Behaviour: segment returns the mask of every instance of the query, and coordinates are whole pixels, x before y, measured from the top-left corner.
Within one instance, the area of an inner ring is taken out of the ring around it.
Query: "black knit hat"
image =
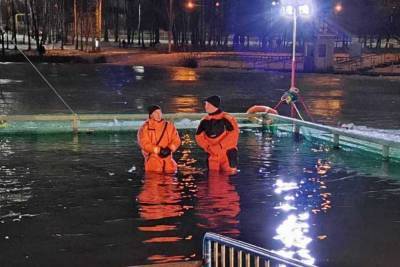
[[[148,107],[148,112],[149,116],[156,110],[161,110],[161,107],[157,105],[153,105]]]
[[[205,99],[205,101],[213,105],[214,107],[219,108],[221,104],[221,98],[219,96],[215,95],[214,95],[212,96],[211,96]]]

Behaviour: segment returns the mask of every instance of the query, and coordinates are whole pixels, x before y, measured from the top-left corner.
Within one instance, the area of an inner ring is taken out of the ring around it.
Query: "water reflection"
[[[313,115],[324,117],[332,117],[336,118],[340,116],[342,112],[344,104],[343,98],[344,96],[344,90],[330,90],[328,91],[322,91],[316,92],[318,93],[313,92],[313,96],[317,98],[312,100],[308,104],[309,110],[312,110]]]
[[[152,173],[146,173],[142,190],[138,197],[138,201],[140,205],[140,217],[146,220],[155,220],[178,216],[182,215],[183,211],[182,207],[179,202],[181,198],[177,180],[174,176]]]
[[[184,248],[193,240],[193,231],[183,232],[180,223],[184,216],[191,216],[189,212],[194,209],[194,205],[197,189],[194,175],[203,173],[195,167],[196,160],[192,159],[191,149],[195,144],[190,135],[184,133],[181,138],[182,140],[183,151],[177,153],[180,173],[179,177],[153,173],[149,173],[145,174],[142,190],[137,199],[139,206],[139,214],[143,221],[138,228],[139,232],[144,232],[146,239],[141,241],[148,246],[148,255],[147,260],[153,263],[164,263],[190,260],[196,257],[194,250],[188,247],[187,251],[179,255],[174,254],[174,250],[168,250],[166,254],[161,254],[159,249],[160,245],[177,246]],[[151,252],[153,248],[155,252]]]
[[[198,80],[198,76],[196,72],[192,69],[184,68],[176,68],[171,70],[171,79],[174,81],[196,81]]]
[[[176,112],[193,113],[197,112],[200,105],[199,98],[193,95],[181,95],[183,96],[179,96],[171,98],[170,103],[171,107],[173,107]]]
[[[143,80],[145,71],[144,66],[133,66],[132,68],[134,71],[135,75],[135,79],[139,81],[139,80]]]
[[[240,206],[239,204],[240,198],[235,188],[235,186],[230,183],[230,176],[220,173],[209,173],[207,182],[206,180],[198,184],[198,202],[196,208],[197,215],[202,219],[198,224],[201,228],[210,229],[219,233],[231,236],[237,236],[241,233],[238,227],[239,222],[238,217],[240,211]]]
[[[13,83],[21,83],[24,81],[20,80],[4,79],[0,79],[0,85],[3,85]]]
[[[326,212],[330,207],[330,193],[326,192],[327,188],[322,179],[331,168],[330,162],[319,159],[316,164],[314,170],[303,169],[303,177],[299,179],[278,179],[274,185],[275,189],[274,191],[281,201],[274,207],[283,217],[283,221],[278,225],[274,239],[280,241],[283,247],[276,251],[281,255],[297,259],[309,264],[315,264],[315,259],[310,250],[309,246],[313,239],[310,233],[310,225],[311,215],[321,212]],[[322,240],[328,237],[325,235],[319,235],[318,239]]]
[[[21,212],[17,212],[17,207],[15,206],[26,202],[32,198],[32,193],[31,182],[25,182],[23,178],[30,175],[30,171],[29,167],[20,167],[7,164],[7,160],[3,164],[3,160],[11,159],[14,153],[10,140],[4,139],[0,141],[0,215],[1,223],[8,221],[19,222],[25,217],[33,217],[37,215],[23,214]]]

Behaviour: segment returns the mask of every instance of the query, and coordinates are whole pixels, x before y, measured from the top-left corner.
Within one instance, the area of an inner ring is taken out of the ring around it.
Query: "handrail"
[[[37,115],[0,115],[0,120],[9,122],[14,121],[70,121],[75,119],[75,115],[65,114],[39,114]],[[146,114],[79,114],[79,120],[112,120],[116,119],[125,120],[146,120],[149,116]],[[207,114],[204,113],[173,113],[169,114],[163,114],[164,119],[185,119],[183,118],[192,119],[200,119]],[[244,119],[249,117],[249,115],[245,113],[229,113],[237,118]]]
[[[328,126],[300,120],[292,118],[279,115],[271,114],[266,114],[266,116],[283,121],[287,122],[292,123],[299,126],[303,126],[327,132],[361,140],[387,146],[393,147],[400,148],[400,139],[399,141],[382,138],[375,137],[360,133],[355,133],[350,130],[342,129],[336,127]]]
[[[79,114],[79,116],[67,114],[41,114],[37,115],[0,115],[0,134],[25,133],[72,132],[76,133],[81,132],[108,131],[127,131],[138,130],[140,126],[137,122],[144,121],[149,118],[147,114]],[[197,128],[196,123],[188,125],[184,119],[199,121],[207,114],[204,113],[175,113],[171,114],[164,114],[163,117],[167,120],[177,121],[176,127],[179,129],[183,128],[188,129]],[[248,117],[260,116],[256,115],[249,116],[247,113],[231,113],[238,121],[240,127],[258,128],[263,127],[261,118],[255,122],[251,122]],[[46,125],[40,125],[40,123],[51,123],[54,122],[60,122],[59,126],[49,125],[50,128],[46,128]],[[109,125],[108,121],[115,122]]]
[[[230,266],[241,266],[242,257],[242,253],[245,253],[246,262],[246,266],[250,266],[250,261],[251,255],[254,259],[254,266],[260,266],[260,259],[264,264],[264,266],[270,266],[271,262],[294,267],[313,267],[313,266],[297,260],[284,257],[275,252],[241,241],[237,240],[221,235],[215,233],[207,232],[203,238],[203,260],[206,267],[219,266],[218,262],[222,262],[221,266],[226,266],[225,251],[227,246],[229,249],[229,260]],[[239,264],[235,264],[234,249],[240,256],[236,258]],[[219,254],[219,244],[221,247],[221,258]],[[212,249],[212,242],[214,242],[214,249]]]

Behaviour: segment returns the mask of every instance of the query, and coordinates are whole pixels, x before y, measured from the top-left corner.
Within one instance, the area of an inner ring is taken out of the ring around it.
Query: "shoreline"
[[[79,64],[103,64],[126,65],[137,65],[149,67],[186,67],[184,61],[187,58],[195,58],[198,64],[196,68],[201,69],[206,68],[229,69],[250,70],[265,71],[290,72],[290,68],[280,68],[276,66],[269,67],[261,66],[257,66],[257,62],[246,62],[246,57],[256,58],[267,55],[267,53],[259,52],[178,52],[168,53],[160,51],[137,49],[105,49],[99,52],[86,52],[69,49],[52,49],[47,51],[44,55],[40,56],[33,50],[24,52],[32,62],[39,63],[56,63]],[[334,70],[332,71],[305,71],[298,67],[296,73],[305,73],[343,75],[356,75],[376,77],[383,76],[400,76],[400,65],[392,65],[392,66],[367,70],[349,71]],[[9,62],[28,62],[19,51],[12,50],[8,50],[5,56],[0,55],[0,63]],[[283,53],[274,53],[279,57]]]

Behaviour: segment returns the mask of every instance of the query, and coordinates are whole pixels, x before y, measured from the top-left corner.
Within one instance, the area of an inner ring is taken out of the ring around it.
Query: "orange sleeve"
[[[148,153],[153,153],[157,147],[151,143],[151,140],[149,139],[148,130],[148,126],[146,122],[139,130],[138,133],[138,142],[141,149]]]
[[[195,138],[197,143],[201,148],[207,152],[208,152],[208,148],[209,144],[208,140],[205,137],[205,132],[201,129],[203,120],[202,120],[199,125],[196,133]]]
[[[229,131],[227,129],[226,133],[227,133],[224,138],[220,141],[220,144],[223,148],[228,149],[232,148],[237,147],[237,145],[239,137],[239,127],[236,118],[228,114],[224,116],[232,125],[233,126],[233,130]]]
[[[175,152],[181,144],[181,140],[178,132],[175,126],[172,122],[168,123],[172,126],[169,127],[171,128],[170,135],[170,140],[171,140],[168,146],[171,150],[173,152]]]

